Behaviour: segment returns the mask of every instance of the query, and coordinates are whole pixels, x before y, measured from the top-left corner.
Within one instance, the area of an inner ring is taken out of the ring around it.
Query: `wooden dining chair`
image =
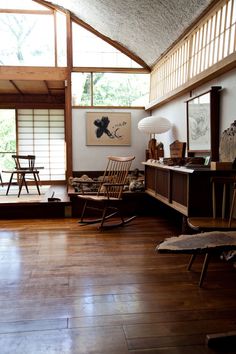
[[[187,223],[190,228],[198,232],[206,231],[221,230],[227,230],[230,228],[236,228],[236,222],[233,218],[233,210],[235,205],[234,196],[235,190],[234,186],[236,182],[236,177],[232,176],[232,177],[211,177],[212,194],[212,209],[209,216],[205,217],[200,216],[188,217],[187,219]],[[231,199],[231,193],[233,196]],[[232,199],[232,202],[229,201]],[[232,191],[233,189],[233,195]]]
[[[104,227],[104,223],[114,216],[119,216],[121,221],[117,223],[109,223],[107,226],[111,227],[123,225],[135,218],[135,215],[125,219],[122,214],[122,205],[124,188],[127,183],[127,178],[132,162],[136,158],[133,156],[123,157],[109,156],[107,166],[100,181],[96,182],[92,181],[91,184],[98,183],[98,190],[96,195],[83,193],[83,184],[87,184],[87,181],[81,183],[82,194],[78,195],[78,196],[84,203],[80,221],[81,224],[99,223],[100,224],[98,228],[101,229]],[[97,211],[101,214],[99,218],[89,218],[85,216],[89,210]]]
[[[34,181],[37,188],[38,193],[40,196],[39,179],[39,169],[35,167],[35,155],[12,155],[13,160],[14,158],[15,165],[15,169],[14,169],[10,171],[4,171],[2,172],[10,173],[10,178],[7,189],[6,194],[7,196],[13,181],[14,177],[16,177],[17,182],[19,186],[18,197],[20,196],[23,185],[25,186],[27,193],[29,193],[27,182],[30,179]]]
[[[236,207],[236,180],[234,176],[232,177],[212,177],[211,181],[212,185],[212,215],[207,217],[189,217],[187,220],[188,226],[195,231],[204,233],[214,231],[229,231],[236,230],[236,219],[234,218],[234,214]],[[201,286],[207,270],[210,258],[212,252],[206,249],[204,261],[200,278],[199,285]],[[190,270],[194,261],[199,253],[199,250],[196,250],[191,256],[187,269]]]

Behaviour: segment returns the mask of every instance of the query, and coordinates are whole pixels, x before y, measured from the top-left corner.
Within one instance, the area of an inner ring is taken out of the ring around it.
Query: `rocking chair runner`
[[[108,163],[106,169],[102,178],[98,183],[98,191],[96,195],[86,194],[77,195],[78,197],[84,200],[84,205],[81,216],[80,223],[85,224],[100,223],[99,229],[103,229],[105,221],[116,215],[119,215],[121,219],[121,223],[111,224],[109,223],[108,227],[120,226],[134,219],[135,215],[125,220],[122,215],[121,206],[122,202],[122,198],[124,187],[127,183],[127,178],[132,162],[135,158],[134,156],[122,157],[108,156]],[[88,209],[99,210],[102,215],[97,219],[85,219],[85,214]],[[85,183],[89,182],[81,182],[81,184]],[[90,182],[94,184],[96,182]],[[83,192],[83,186],[82,189],[82,194]]]

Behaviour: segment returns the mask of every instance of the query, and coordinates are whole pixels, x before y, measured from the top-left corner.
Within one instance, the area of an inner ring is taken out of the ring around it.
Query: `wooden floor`
[[[177,235],[180,229],[175,225],[175,221],[157,217],[139,217],[127,226],[98,233],[95,226],[80,226],[76,219],[18,220],[0,220],[0,354],[72,354],[76,353],[111,354],[135,353],[182,354],[192,354],[215,353],[205,345],[205,334],[231,331],[236,329],[236,270],[231,263],[226,263],[217,258],[212,260],[203,288],[198,287],[199,275],[203,259],[196,260],[191,273],[186,270],[188,255],[157,254],[154,247],[166,237]]]

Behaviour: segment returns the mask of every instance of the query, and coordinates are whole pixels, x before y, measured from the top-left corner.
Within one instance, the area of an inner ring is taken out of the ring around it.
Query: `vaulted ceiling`
[[[148,66],[152,66],[155,61],[169,48],[172,43],[178,39],[183,33],[201,14],[213,1],[211,0],[54,0],[46,2],[63,7],[71,11],[76,17],[85,22],[104,35],[121,44],[126,48],[144,61]]]

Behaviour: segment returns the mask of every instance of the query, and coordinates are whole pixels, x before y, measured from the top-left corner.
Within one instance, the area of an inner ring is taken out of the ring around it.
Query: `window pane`
[[[77,24],[73,23],[72,29],[73,41],[73,66],[92,67],[120,67],[137,68],[141,66],[132,60],[127,56],[119,51],[115,48],[92,33],[86,30]]]
[[[1,170],[9,170],[14,168],[14,162],[12,158],[12,154],[16,152],[16,131],[15,114],[15,110],[10,110],[0,109],[0,166]],[[3,172],[2,177],[3,181],[5,182],[9,180],[9,174],[4,174]]]
[[[67,48],[66,43],[66,17],[65,15],[58,12],[56,13],[57,29],[57,65],[63,67],[65,67],[67,64],[67,56],[66,52]]]
[[[0,61],[1,65],[44,66],[55,66],[54,47],[54,32],[53,15],[41,15],[0,13],[0,34],[1,38],[0,45]]]
[[[93,73],[93,102],[94,106],[144,106],[148,103],[149,95],[149,82],[150,74],[131,74],[109,73]]]
[[[91,104],[91,74],[89,73],[72,73],[72,105],[74,106],[78,105],[85,106],[90,106]]]
[[[10,0],[0,0],[0,8],[3,9],[13,9],[36,10],[44,10],[48,8],[45,8],[45,7],[38,4],[31,0]]]

